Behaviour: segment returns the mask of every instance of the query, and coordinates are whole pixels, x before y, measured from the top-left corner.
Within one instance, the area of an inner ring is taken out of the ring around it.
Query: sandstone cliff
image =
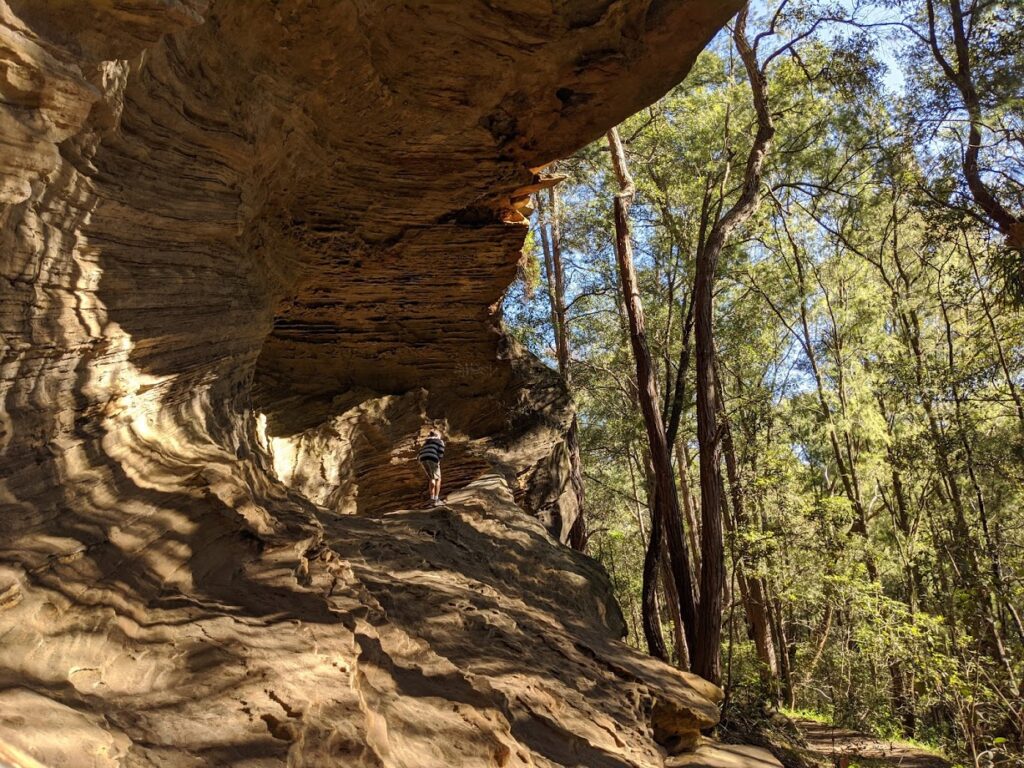
[[[673,86],[739,3],[704,0],[396,0],[0,0],[0,760],[15,765],[124,766],[654,766],[695,744],[698,730],[715,722],[717,689],[638,654],[619,642],[622,622],[599,567],[559,545],[576,513],[566,487],[563,435],[572,408],[557,377],[513,348],[500,332],[494,310],[513,275],[525,232],[523,206],[539,167],[573,150]],[[449,507],[421,512],[413,446],[429,419],[450,431]]]

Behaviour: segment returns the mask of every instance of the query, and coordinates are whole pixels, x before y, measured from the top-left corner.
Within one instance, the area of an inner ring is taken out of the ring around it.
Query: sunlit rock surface
[[[585,143],[680,81],[698,51],[738,6],[706,0],[464,0],[384,3],[368,0],[0,0],[0,762],[27,766],[661,766],[666,753],[687,750],[716,718],[716,689],[628,649],[606,579],[595,564],[561,546],[575,513],[566,484],[563,436],[572,408],[559,378],[503,338],[495,311],[515,269],[526,228],[522,209],[537,168]],[[423,511],[415,444],[431,423],[449,434],[448,507]]]

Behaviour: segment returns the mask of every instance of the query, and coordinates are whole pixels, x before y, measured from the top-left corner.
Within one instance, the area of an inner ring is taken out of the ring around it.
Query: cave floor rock
[[[12,574],[21,598],[8,606],[0,665],[0,741],[12,766],[82,766],[365,766],[414,768],[500,766],[578,766],[582,768],[662,768],[668,752],[684,752],[703,741],[698,732],[716,723],[719,688],[655,660],[618,641],[624,625],[606,577],[596,563],[555,542],[540,522],[522,513],[499,475],[488,475],[449,495],[437,508],[399,510],[372,517],[337,515],[320,508],[314,520],[303,521],[299,506],[284,529],[254,537],[240,521],[208,530],[208,556],[193,558],[188,590],[172,579],[146,599],[112,572],[86,588],[66,577],[67,595],[53,579]],[[91,552],[45,571],[85,567]],[[652,720],[667,734],[654,742]],[[235,550],[249,547],[248,560]]]

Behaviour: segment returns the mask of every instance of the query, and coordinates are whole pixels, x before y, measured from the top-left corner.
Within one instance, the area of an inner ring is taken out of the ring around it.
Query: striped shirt
[[[418,457],[420,461],[427,461],[440,462],[445,450],[445,445],[442,439],[438,437],[428,437],[419,452]]]

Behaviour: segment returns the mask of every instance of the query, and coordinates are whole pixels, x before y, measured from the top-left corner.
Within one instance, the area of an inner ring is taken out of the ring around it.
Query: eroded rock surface
[[[522,209],[536,169],[578,147],[673,86],[739,3],[702,0],[398,0],[0,0],[0,756],[17,765],[653,766],[696,743],[698,729],[716,719],[714,688],[631,651],[616,639],[622,625],[599,568],[560,546],[575,513],[566,482],[563,436],[572,408],[558,378],[502,336],[495,309],[513,275],[526,229]],[[450,436],[449,508],[416,512],[423,483],[411,455],[428,423],[444,424]]]
[[[612,639],[622,631],[622,619],[597,566],[553,542],[539,523],[521,514],[501,477],[489,475],[452,494],[446,508],[392,512],[379,518],[321,515],[322,527],[298,549],[264,532],[259,560],[226,562],[215,538],[177,583],[203,575],[203,595],[168,588],[142,606],[129,584],[108,583],[78,594],[62,594],[55,583],[44,603],[36,586],[10,615],[2,659],[7,675],[17,675],[0,696],[0,731],[10,743],[56,765],[276,765],[429,766],[582,765],[595,768],[662,765],[662,751],[651,738],[650,715],[656,708],[672,714],[675,740],[688,744],[717,719],[718,690],[698,678],[668,668]],[[91,762],[74,761],[85,751]]]

